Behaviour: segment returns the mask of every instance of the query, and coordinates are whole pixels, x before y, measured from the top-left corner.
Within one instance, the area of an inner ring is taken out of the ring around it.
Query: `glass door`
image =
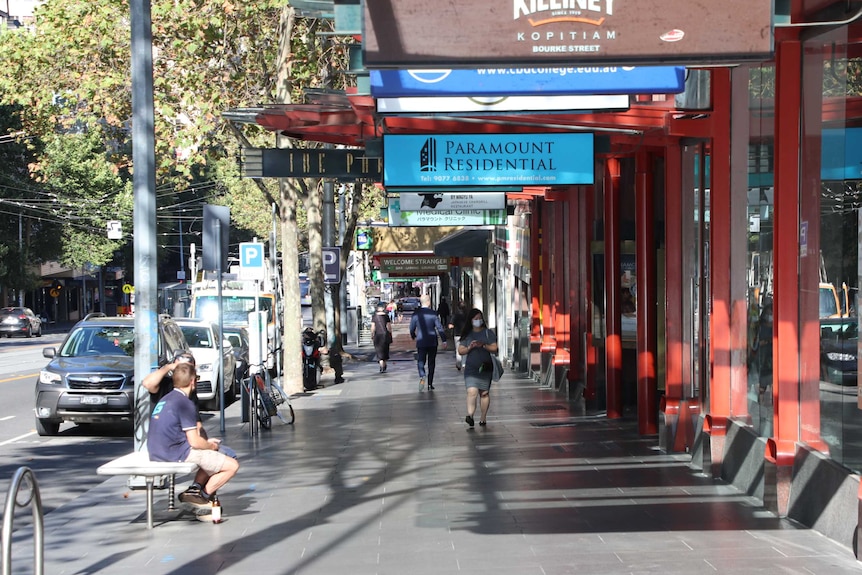
[[[683,304],[684,376],[687,380],[684,386],[684,398],[697,399],[705,406],[708,401],[708,383],[710,375],[709,346],[709,304],[710,300],[709,267],[709,216],[708,159],[704,141],[689,141],[682,144],[682,201],[683,225],[682,229],[683,261],[680,280],[683,286]]]

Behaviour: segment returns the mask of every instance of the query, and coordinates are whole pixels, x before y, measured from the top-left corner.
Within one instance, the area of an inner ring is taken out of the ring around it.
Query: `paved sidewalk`
[[[766,573],[831,575],[862,572],[851,551],[816,533],[770,515],[752,498],[689,469],[686,456],[661,454],[655,437],[638,437],[635,422],[572,416],[565,400],[510,372],[492,388],[493,399],[487,427],[469,430],[464,422],[465,402],[462,373],[455,370],[452,351],[440,357],[434,392],[420,391],[409,342],[400,332],[387,374],[380,374],[375,361],[347,361],[344,382],[293,399],[297,422],[290,427],[277,422],[254,437],[239,420],[239,405],[227,409],[225,443],[238,450],[243,469],[220,493],[226,520],[218,526],[166,511],[166,492],[156,493],[156,527],[146,530],[145,493],[126,489],[125,478],[114,478],[45,516],[46,574],[320,574],[457,574],[489,575]],[[32,539],[23,530],[16,534],[12,562],[15,573],[32,573]],[[353,349],[354,358],[368,359],[369,349]],[[206,427],[218,430],[215,420]]]

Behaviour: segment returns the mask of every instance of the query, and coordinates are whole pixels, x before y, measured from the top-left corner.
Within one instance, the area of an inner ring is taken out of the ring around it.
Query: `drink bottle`
[[[222,511],[221,504],[217,496],[214,494],[212,501],[212,522],[217,524],[222,522]]]

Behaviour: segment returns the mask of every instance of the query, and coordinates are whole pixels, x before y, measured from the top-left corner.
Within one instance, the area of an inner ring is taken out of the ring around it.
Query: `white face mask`
[[[475,327],[481,327],[484,323],[485,322],[481,319],[476,319],[472,320],[472,325]]]

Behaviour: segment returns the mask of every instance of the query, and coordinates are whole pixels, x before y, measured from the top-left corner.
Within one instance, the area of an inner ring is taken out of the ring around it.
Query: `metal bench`
[[[117,458],[97,468],[97,475],[119,475],[140,476],[145,478],[147,495],[147,529],[153,529],[153,493],[155,478],[165,476],[169,477],[169,509],[173,509],[174,491],[174,479],[177,474],[182,475],[194,473],[198,470],[198,464],[183,462],[166,462],[150,461],[148,453],[144,451],[138,451]]]

